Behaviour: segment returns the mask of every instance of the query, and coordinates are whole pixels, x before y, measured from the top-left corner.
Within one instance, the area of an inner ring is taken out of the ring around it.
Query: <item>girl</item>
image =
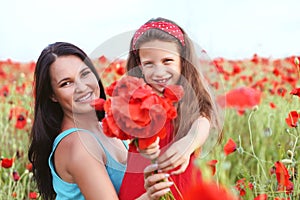
[[[34,113],[34,120],[31,132],[31,142],[28,155],[30,160],[33,164],[33,173],[40,193],[43,199],[74,199],[78,200],[83,199],[118,199],[117,193],[121,184],[126,166],[127,152],[127,146],[123,141],[113,138],[108,138],[103,134],[101,125],[99,122],[104,116],[103,112],[95,112],[95,110],[90,104],[97,98],[105,99],[105,95],[102,83],[91,61],[83,51],[70,43],[58,42],[47,46],[42,52],[37,62],[34,75],[34,94],[35,98]],[[141,195],[140,199],[147,199],[154,198],[167,192],[166,187],[156,187],[153,181],[163,180],[165,176],[149,176],[149,167],[144,177],[148,177],[152,182],[146,181],[150,191]]]
[[[159,142],[162,153],[157,159],[158,166],[161,171],[166,172],[172,169],[170,179],[175,185],[170,188],[176,199],[182,199],[181,193],[186,192],[194,182],[201,181],[201,175],[198,169],[193,164],[196,157],[195,150],[202,146],[208,137],[210,127],[220,129],[220,124],[216,107],[211,95],[208,87],[199,69],[199,63],[192,42],[183,30],[175,23],[169,20],[161,18],[157,18],[147,22],[136,31],[131,41],[130,50],[126,68],[129,75],[142,78],[159,93],[162,93],[164,89],[167,85],[175,84],[182,85],[185,95],[177,106],[178,117],[171,123],[167,125],[168,135]],[[144,192],[143,168],[150,162],[138,154],[134,154],[134,145],[130,145],[129,150],[128,160],[126,172],[120,189],[119,198],[128,200],[134,199]],[[156,158],[157,152],[153,151],[152,159]]]

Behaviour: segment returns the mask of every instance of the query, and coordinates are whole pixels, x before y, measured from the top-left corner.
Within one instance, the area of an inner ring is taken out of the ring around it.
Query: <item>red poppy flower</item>
[[[275,109],[276,108],[276,104],[273,103],[273,102],[269,102],[271,103],[269,104],[272,109]]]
[[[104,109],[107,115],[103,120],[103,130],[105,134],[111,137],[117,137],[121,139],[131,139],[138,138],[138,144],[140,149],[144,149],[155,141],[157,137],[163,138],[166,133],[165,127],[166,122],[173,119],[177,116],[177,112],[173,103],[181,99],[183,93],[175,86],[171,86],[167,89],[166,96],[162,97],[155,93],[150,86],[145,83],[144,80],[135,77],[127,76],[107,87],[106,90],[109,96],[111,96],[104,104]]]
[[[19,173],[17,171],[13,171],[13,175],[12,173],[14,181],[18,181],[20,178]]]
[[[253,185],[250,181],[247,185],[246,182],[246,178],[243,178],[236,181],[236,183],[235,188],[239,191],[240,195],[241,196],[245,196],[246,194],[247,187],[248,188],[252,190],[253,189]]]
[[[211,161],[207,162],[207,164],[210,168],[212,172],[212,176],[215,175],[216,169],[216,162],[217,164],[218,160],[209,160]]]
[[[266,194],[259,194],[258,196],[253,199],[254,200],[267,200],[268,199],[268,195]]]
[[[296,127],[298,126],[298,121],[300,117],[300,114],[296,111],[291,111],[288,115],[288,116],[285,120],[288,126],[293,127],[291,128]]]
[[[99,98],[97,99],[91,103],[91,107],[92,105],[96,110],[101,111],[105,110],[104,109],[104,105],[105,101],[106,100]]]
[[[181,99],[182,99],[184,92],[183,93],[183,88],[181,86],[175,85],[170,85],[166,87],[165,87],[164,91],[164,95],[165,97],[170,99],[173,102],[177,102]]]
[[[32,166],[33,168],[32,163],[28,163],[27,165],[26,163],[26,169],[30,171],[31,173],[32,169]]]
[[[277,161],[275,164],[275,169],[276,177],[278,184],[278,191],[282,191],[286,190],[288,192],[293,190],[293,183],[289,180],[290,176],[287,169],[286,169],[285,165],[281,162]]]
[[[205,181],[198,183],[190,188],[188,191],[183,194],[183,199],[188,200],[200,199],[211,200],[217,200],[221,198],[223,200],[234,200],[238,198],[233,195],[227,189],[223,187],[219,187],[216,183],[212,182],[203,182]]]
[[[9,89],[7,85],[6,85],[2,86],[2,88],[0,90],[0,96],[7,97],[9,93]]]
[[[237,147],[236,143],[230,138],[227,142],[224,147],[224,152],[226,156],[234,152],[235,150],[236,152]]]
[[[28,195],[29,199],[37,199],[38,198],[38,194],[35,192],[30,192]]]
[[[2,160],[1,158],[1,166],[4,168],[8,168],[12,167],[14,159],[12,157],[11,159],[7,158],[3,158]]]
[[[24,109],[26,108],[20,107],[15,107],[11,109],[10,112],[9,116],[9,120],[15,119],[16,121],[15,127],[18,129],[23,129],[27,123],[27,120],[26,119],[28,115],[28,110]]]
[[[299,97],[300,97],[300,88],[294,88],[290,93],[291,95],[295,95]]]
[[[259,104],[261,99],[261,92],[252,88],[246,87],[242,87],[240,88],[234,89],[230,91],[224,96],[220,96],[217,98],[217,102],[223,107],[232,107],[237,109],[238,110],[244,110],[248,108],[252,108],[254,106]]]

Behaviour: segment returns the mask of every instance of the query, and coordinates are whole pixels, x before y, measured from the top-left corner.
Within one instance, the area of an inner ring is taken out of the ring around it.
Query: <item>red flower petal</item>
[[[224,147],[224,152],[226,156],[234,152],[235,150],[236,152],[237,147],[236,143],[230,138],[227,142]]]
[[[1,159],[1,166],[4,168],[8,168],[12,167],[14,159],[13,158],[9,159],[8,158],[5,158]]]
[[[296,127],[297,127],[299,118],[300,118],[300,114],[296,111],[291,111],[288,115],[288,116],[285,120],[288,126],[293,127],[291,128]]]
[[[164,95],[165,97],[170,99],[173,102],[177,102],[183,97],[184,93],[182,86],[178,85],[167,85],[169,86],[165,87],[164,91]]]
[[[95,110],[99,111],[103,111],[104,109],[104,105],[106,101],[104,99],[100,98],[96,99],[95,101],[91,102],[91,104],[90,105],[95,108]]]
[[[300,88],[297,88],[293,89],[290,93],[290,94],[295,95],[299,97],[300,97]]]

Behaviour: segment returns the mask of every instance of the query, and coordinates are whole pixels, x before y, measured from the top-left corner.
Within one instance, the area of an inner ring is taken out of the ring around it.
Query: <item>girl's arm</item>
[[[186,136],[175,142],[160,156],[159,156],[157,160],[158,166],[162,171],[167,171],[179,167],[177,170],[172,172],[172,174],[178,174],[184,172],[188,165],[190,157],[193,152],[204,144],[209,135],[210,123],[208,119],[204,117],[199,117],[192,125],[189,131]]]

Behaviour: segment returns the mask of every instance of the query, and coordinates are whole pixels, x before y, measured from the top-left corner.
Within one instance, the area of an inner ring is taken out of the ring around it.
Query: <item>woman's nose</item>
[[[80,80],[77,80],[75,84],[76,88],[75,86],[75,92],[81,92],[86,90],[87,86],[85,83]]]

